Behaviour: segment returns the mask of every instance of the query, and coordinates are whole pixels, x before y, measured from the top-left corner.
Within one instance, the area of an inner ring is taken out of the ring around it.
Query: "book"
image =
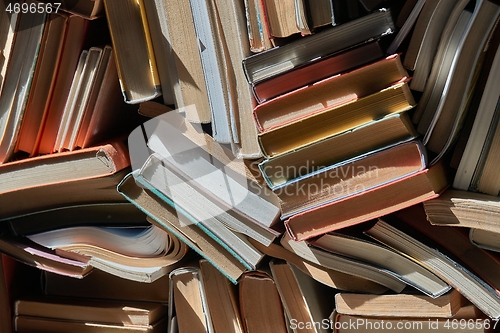
[[[3,253],[0,257],[0,293],[1,299],[0,308],[1,318],[0,331],[6,333],[12,331],[12,325],[11,321],[12,317],[11,304],[11,291],[13,288],[11,282],[10,273],[8,273],[9,268],[8,267],[9,263],[8,261],[13,259],[6,257]]]
[[[257,130],[253,124],[252,119],[252,111],[256,103],[252,93],[251,86],[246,82],[245,75],[241,67],[242,60],[251,54],[247,37],[244,3],[240,1],[224,0],[215,0],[215,9],[219,16],[218,24],[221,32],[220,36],[225,51],[224,56],[228,61],[227,74],[231,83],[229,84],[232,104],[233,106],[231,111],[235,118],[233,121],[237,125],[239,142],[232,147],[233,151],[238,158],[254,159],[262,156],[259,145],[257,135]]]
[[[203,74],[201,59],[189,0],[178,1],[174,2],[159,0],[155,0],[156,13],[155,13],[161,24],[162,34],[166,44],[164,52],[158,53],[159,57],[158,61],[163,63],[163,66],[173,66],[173,71],[169,73],[173,88],[175,104],[177,108],[185,108],[186,114],[186,118],[190,121],[198,123],[208,123],[211,119],[210,108],[207,93],[207,89]]]
[[[404,282],[431,297],[436,298],[444,294],[450,290],[450,286],[431,272],[394,251],[364,238],[360,235],[355,234],[353,235],[338,233],[330,233],[319,237],[318,239],[308,242],[311,246],[318,247],[326,251],[334,253],[355,259],[386,269],[392,272]]]
[[[482,311],[491,318],[498,318],[500,315],[500,297],[494,289],[469,270],[434,247],[427,245],[404,232],[387,223],[380,219],[375,225],[366,231],[368,235],[381,242],[408,256],[413,260],[430,270],[447,282]]]
[[[18,13],[14,12],[10,12],[6,10],[6,9],[9,4],[12,5],[12,2],[4,2],[0,4],[1,13],[0,28],[0,51],[2,59],[0,63],[0,93],[4,86],[4,81],[7,69],[9,63],[9,59],[13,48],[13,43],[15,36],[17,23],[19,17]]]
[[[265,9],[265,2],[258,0],[245,0],[245,12],[247,24],[248,36],[251,51],[257,53],[274,47],[273,39],[270,34],[268,22]]]
[[[397,54],[354,70],[334,75],[313,84],[280,96],[257,106],[253,112],[254,118],[260,132],[268,131],[295,121],[302,118],[330,109],[355,99],[362,98],[382,90],[399,81],[403,81],[408,75],[406,71],[402,66],[399,56]]]
[[[500,216],[498,212],[500,208],[500,199],[495,196],[467,191],[448,189],[439,197],[424,203],[423,205],[427,219],[431,224],[441,226],[449,226],[464,227],[480,229],[496,232],[500,231],[499,227]]]
[[[409,43],[408,48],[405,54],[403,63],[406,68],[414,71],[410,85],[411,88],[418,91],[423,91],[432,67],[432,63],[437,51],[440,39],[447,22],[447,17],[456,5],[457,1],[427,1],[423,7],[422,12],[417,21]]]
[[[295,241],[286,233],[282,238],[280,244],[286,249],[309,261],[334,270],[347,274],[365,279],[379,284],[387,288],[396,292],[400,292],[406,287],[406,283],[399,278],[392,272],[386,269],[354,259],[328,252],[310,245],[304,241]]]
[[[207,300],[205,294],[205,288],[202,278],[200,269],[197,267],[186,267],[177,269],[171,272],[169,276],[170,280],[170,291],[168,320],[170,332],[175,332],[172,327],[176,326],[180,332],[192,331],[201,332],[214,332],[211,320],[210,309],[207,304]]]
[[[387,49],[387,53],[391,54],[397,51],[400,46],[413,28],[417,19],[420,15],[426,1],[427,0],[419,0],[413,7],[409,15],[406,19],[393,40]]]
[[[364,42],[373,38],[377,38],[394,30],[394,26],[391,17],[390,10],[381,10],[358,19],[326,30],[322,32],[301,40],[287,44],[281,47],[272,49],[256,54],[244,59],[243,64],[246,76],[249,83],[255,83],[262,80],[267,79],[313,60],[342,50]]]
[[[447,176],[444,164],[440,163],[433,166],[381,186],[357,194],[338,201],[331,202],[295,215],[285,220],[285,226],[294,240],[303,240],[345,227],[367,221],[436,197],[448,186]],[[380,198],[384,198],[382,203]]]
[[[361,330],[364,332],[378,332],[382,327],[403,332],[421,332],[427,330],[431,330],[434,332],[449,332],[450,329],[474,333],[480,333],[491,332],[496,322],[485,317],[474,305],[462,307],[455,316],[447,319],[434,317],[424,318],[409,317],[393,318],[365,316],[358,316],[333,313],[331,326],[340,328],[335,330],[337,333],[354,332]],[[484,324],[467,326],[467,322],[484,322]],[[353,325],[348,325],[351,323],[356,323]]]
[[[42,39],[39,53],[39,57],[35,72],[24,115],[21,125],[18,139],[16,143],[15,151],[23,151],[31,154],[34,148],[37,137],[44,113],[50,102],[50,97],[53,92],[55,80],[61,59],[65,34],[69,32],[68,15],[58,13],[48,15],[46,26]]]
[[[469,238],[472,244],[483,249],[489,250],[491,251],[500,252],[500,244],[498,241],[498,233],[487,230],[480,229],[476,229],[472,228],[469,232]]]
[[[88,299],[92,300],[101,299],[123,301],[127,302],[134,301],[162,303],[168,303],[169,289],[169,279],[167,274],[150,283],[145,283],[127,279],[98,270],[94,270],[83,279],[77,279],[54,273],[44,271],[40,281],[42,293],[50,297],[55,297],[67,299]]]
[[[207,305],[210,310],[210,315],[213,327],[216,331],[223,331],[229,333],[243,333],[243,325],[239,310],[239,304],[236,292],[237,288],[211,264],[205,260],[200,260],[199,265],[205,293]]]
[[[57,73],[54,79],[54,86],[49,98],[49,103],[45,107],[42,114],[38,131],[36,137],[30,138],[29,143],[22,147],[22,150],[30,153],[30,156],[35,156],[39,154],[45,154],[52,153],[56,139],[59,124],[62,118],[62,114],[67,100],[73,78],[81,53],[92,29],[100,27],[100,19],[91,23],[80,16],[73,15],[68,18],[66,30]]]
[[[455,176],[453,184],[454,188],[464,190],[474,187],[473,182],[476,167],[481,164],[482,155],[488,154],[487,146],[493,142],[494,133],[498,115],[498,101],[500,97],[500,91],[498,88],[497,76],[500,71],[500,53],[498,48],[499,42],[493,41],[486,57],[494,57],[488,65],[488,58],[485,61],[485,66],[483,70],[487,72],[483,75],[487,78],[481,91],[482,92],[474,121]],[[493,190],[495,182],[491,179],[485,179],[486,183],[491,182],[492,190],[486,193],[494,195],[495,190]],[[500,29],[496,28],[496,35],[500,36]],[[482,177],[480,169],[476,172]],[[487,127],[492,128],[487,131],[483,129]],[[500,41],[500,37],[495,38]]]
[[[119,4],[113,1],[103,0],[108,24],[113,44],[115,60],[117,65],[119,81],[125,102],[134,104],[160,96],[161,91],[157,68],[152,44],[143,1],[128,1]],[[130,52],[133,48],[134,52]]]
[[[25,316],[16,316],[14,319],[14,326],[17,332],[32,332],[61,333],[73,331],[74,332],[100,332],[104,333],[135,332],[139,332],[156,333],[165,332],[167,328],[167,320],[164,318],[150,325],[132,325],[128,326],[118,325],[113,325],[98,323],[94,323],[47,319]]]
[[[311,28],[308,26],[306,9],[305,5],[305,1],[285,0],[281,0],[277,1],[264,1],[267,20],[269,25],[269,30],[271,37],[280,38],[288,37],[294,34],[298,34],[307,35],[311,34]]]
[[[307,327],[309,323],[321,322],[323,319],[328,317],[330,310],[333,306],[333,290],[321,284],[292,266],[285,262],[274,260],[269,263],[271,272],[282,301],[283,306],[289,320],[288,326],[293,330],[293,326],[307,326],[302,332],[324,333],[328,331],[315,327]]]
[[[433,226],[429,223],[425,223],[425,213],[421,206],[417,205],[395,213],[394,215],[401,221],[403,221],[422,233],[439,244],[451,253],[468,267],[495,290],[500,290],[500,281],[497,275],[492,273],[496,270],[491,268],[499,267],[500,261],[498,257],[492,253],[479,248],[471,244],[466,229],[441,226]]]
[[[399,142],[404,142],[416,137],[417,133],[412,124],[407,111],[388,115],[380,119],[374,120],[365,124],[325,139],[278,156],[263,160],[258,166],[268,186],[272,189],[289,181],[305,175],[325,166],[334,164],[354,157],[368,151],[375,151]]]
[[[45,13],[37,15],[26,13],[21,13],[18,24],[8,66],[8,70],[5,75],[0,98],[0,163],[8,162],[11,158],[20,133],[21,122],[25,112],[29,94],[35,71],[44,29],[46,21],[46,17]],[[28,1],[29,5],[35,1]]]
[[[167,307],[158,303],[136,302],[115,302],[99,300],[91,300],[71,299],[47,297],[29,298],[16,300],[14,304],[14,316],[22,316],[35,317],[48,319],[63,320],[79,322],[88,322],[112,324],[123,326],[139,325],[146,326],[153,323],[167,315]]]
[[[242,273],[249,268],[235,258],[234,253],[229,251],[197,226],[192,223],[185,223],[187,218],[183,216],[176,211],[168,204],[159,198],[153,193],[140,187],[136,184],[133,176],[128,174],[118,186],[118,192],[135,205],[142,211],[148,215],[148,221],[171,232],[197,253],[213,264],[226,276],[234,283],[238,280]]]
[[[273,189],[280,199],[281,211],[281,218],[286,219],[296,214],[330,203],[348,198],[357,194],[395,181],[421,171],[425,168],[425,149],[422,144],[417,141],[411,141],[376,151],[373,151],[339,163],[323,167],[319,166],[312,172],[278,186]]]
[[[262,103],[297,89],[317,82],[339,73],[342,73],[383,58],[385,54],[382,50],[379,41],[365,43],[355,48],[348,49],[342,52],[332,54],[318,61],[314,61],[263,81],[258,82],[253,85],[253,92],[258,102]]]
[[[470,303],[456,290],[452,289],[451,291],[437,298],[433,298],[429,296],[412,293],[390,294],[378,295],[354,293],[346,293],[342,292],[335,294],[335,311],[340,314],[377,317],[394,317],[451,318],[463,307]]]
[[[251,240],[255,246],[267,255],[274,258],[283,260],[292,265],[315,280],[325,285],[336,289],[357,292],[365,292],[375,294],[381,294],[389,289],[377,283],[363,278],[338,271],[306,259],[286,249],[282,246],[273,243],[266,247],[255,241]]]
[[[87,203],[124,202],[123,197],[117,193],[115,188],[118,183],[129,170],[130,163],[126,148],[119,140],[111,143],[86,149],[36,157],[13,162],[2,165],[0,174],[3,179],[2,182],[0,202],[4,208],[0,214],[1,219],[64,206]]]
[[[308,145],[357,127],[390,114],[403,112],[412,108],[415,102],[406,82],[398,83],[367,96],[358,99],[354,96],[337,104],[333,104],[328,108],[323,108],[314,113],[307,114],[296,120],[267,130],[259,133],[259,140],[265,157],[273,157]]]
[[[425,134],[423,141],[430,150],[441,155],[445,153],[455,139],[460,128],[470,96],[477,78],[473,73],[481,68],[481,62],[477,62],[484,50],[484,46],[489,35],[497,19],[500,12],[500,6],[489,1],[479,1],[476,5],[471,21],[470,27],[460,45],[460,50],[449,74],[447,80],[448,84],[444,87],[444,98],[440,100],[432,122]],[[467,73],[463,73],[455,68],[465,68],[464,67],[476,69]],[[459,99],[447,97],[458,94],[463,97]],[[477,38],[477,36],[485,36],[482,38]]]
[[[283,306],[275,282],[266,272],[260,271],[255,271],[244,273],[238,285],[239,289],[239,296],[241,316],[244,324],[245,331],[248,333],[277,333],[286,333],[287,331]]]

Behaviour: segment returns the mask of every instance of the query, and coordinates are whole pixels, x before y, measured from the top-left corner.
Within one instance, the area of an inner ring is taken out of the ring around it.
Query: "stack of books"
[[[500,5],[494,0],[322,0],[312,1],[290,0],[79,0],[60,3],[32,0],[8,1],[0,6],[0,332],[247,332],[304,332],[317,333],[390,330],[492,332],[500,318],[500,249],[499,208],[500,179],[497,174],[500,85]]]

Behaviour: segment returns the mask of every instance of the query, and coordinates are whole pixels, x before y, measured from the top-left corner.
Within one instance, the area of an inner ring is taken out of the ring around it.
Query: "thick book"
[[[8,162],[12,157],[19,135],[22,120],[25,113],[31,86],[35,72],[47,16],[45,13],[35,15],[28,12],[24,13],[20,13],[19,22],[16,31],[7,71],[4,80],[0,97],[0,163]],[[32,4],[36,5],[35,1],[28,1],[28,5]]]
[[[333,306],[333,299],[334,291],[326,286],[313,279],[299,270],[293,267],[289,263],[277,260],[272,260],[269,264],[270,269],[282,301],[283,306],[289,320],[289,327],[293,329],[302,326],[299,332],[312,333],[327,333],[328,331],[323,327],[318,328],[316,325],[310,325],[306,323],[320,322],[329,315]]]
[[[465,297],[481,310],[484,313],[491,318],[496,319],[500,317],[500,296],[497,291],[487,284],[472,271],[441,251],[436,247],[432,245],[428,245],[411,235],[407,232],[403,231],[380,219],[375,225],[366,231],[369,236],[394,249],[409,257],[417,263],[427,268],[459,291]]]
[[[433,226],[429,223],[425,223],[425,213],[420,205],[416,205],[403,210],[399,211],[394,214],[400,221],[403,221],[439,244],[456,257],[493,288],[496,294],[500,295],[500,279],[496,272],[500,264],[500,259],[493,253],[482,249],[475,246],[471,243],[466,229],[441,226]]]
[[[280,1],[264,1],[267,20],[268,21],[270,36],[277,38],[284,38],[295,34],[308,35],[312,33],[307,21],[306,2],[301,0],[297,1],[293,0],[282,0]]]
[[[348,72],[336,73],[332,76],[308,86],[303,87],[259,105],[253,111],[254,118],[260,132],[271,130],[311,115],[325,111],[343,103],[370,95],[380,91],[396,83],[405,79],[408,75],[401,63],[399,56],[397,54]]]
[[[118,75],[125,102],[134,104],[153,99],[161,95],[161,90],[158,72],[150,34],[143,0],[137,1],[125,1],[117,3],[115,1],[103,0],[108,24],[114,49],[114,54],[118,70]]]
[[[251,240],[255,246],[267,255],[274,258],[283,260],[292,265],[315,280],[323,284],[332,288],[342,290],[354,292],[364,292],[374,294],[381,294],[387,291],[388,288],[370,280],[366,279],[326,267],[316,262],[310,261],[302,257],[278,244],[270,244],[269,246],[265,247],[261,244]]]
[[[217,242],[205,232],[196,225],[190,222],[186,223],[187,217],[183,216],[170,205],[161,199],[151,191],[143,189],[136,184],[133,176],[128,174],[118,186],[118,192],[135,205],[142,211],[148,215],[148,221],[171,232],[188,245],[190,248],[213,264],[234,283],[238,280],[242,273],[250,268],[235,258],[235,253],[230,251]]]
[[[253,83],[270,78],[304,64],[312,60],[321,58],[328,55],[356,45],[392,32],[395,28],[392,19],[390,10],[382,9],[371,14],[349,22],[339,25],[303,39],[253,55],[243,60],[244,70],[249,83]]]
[[[448,189],[439,197],[424,203],[424,207],[427,219],[431,224],[439,226],[445,226],[464,227],[488,230],[494,232],[500,232],[500,197],[467,191]]]
[[[173,327],[178,327],[179,332],[185,332],[189,331],[213,333],[214,329],[211,320],[210,308],[207,303],[206,290],[203,282],[202,273],[199,267],[183,267],[172,271],[169,276],[170,280],[170,290],[168,320],[170,332],[177,332]]]
[[[433,166],[386,184],[359,193],[341,200],[326,204],[292,216],[285,221],[285,226],[294,240],[303,240],[345,227],[370,220],[436,197],[447,187],[449,182],[447,178],[446,168],[441,162]]]
[[[417,317],[428,318],[432,317],[447,318],[453,317],[461,308],[469,303],[456,289],[452,289],[451,291],[439,297],[435,298],[428,296],[415,293],[388,294],[380,295],[353,293],[339,293],[335,294],[335,309],[337,313],[342,314],[362,316],[381,317]]]
[[[263,160],[258,166],[266,182],[271,189],[326,166],[339,163],[369,151],[376,151],[382,148],[408,141],[418,135],[407,112],[389,115],[341,133],[290,152],[271,158]]]
[[[385,185],[423,170],[426,166],[425,148],[419,141],[412,141],[377,151],[366,153],[351,159],[315,170],[308,174],[299,177],[274,188],[273,191],[279,196],[281,208],[281,218],[286,219],[296,214],[330,203],[348,198],[362,192]]]
[[[352,98],[323,109],[318,112],[305,115],[292,121],[259,133],[259,139],[264,155],[268,157],[272,157],[292,151],[325,139],[391,114],[403,112],[412,108],[415,102],[406,82],[401,82],[385,88],[373,94],[358,99],[352,94]]]
[[[205,260],[200,260],[199,264],[200,268],[201,277],[205,291],[206,302],[210,311],[211,321],[215,332],[240,333],[244,333],[242,319],[239,312],[239,303],[237,297],[237,287],[234,285],[209,262]]]
[[[472,244],[483,249],[489,250],[491,251],[500,252],[499,233],[481,229],[476,229],[472,228],[469,232],[469,238]]]
[[[310,245],[304,241],[293,241],[287,233],[281,238],[281,245],[286,249],[309,261],[320,265],[330,269],[374,282],[398,293],[401,291],[408,285],[392,272],[386,269],[355,259],[329,252]]]
[[[169,78],[172,83],[175,105],[179,108],[185,108],[186,114],[186,118],[190,121],[198,123],[207,123],[211,121],[210,108],[207,93],[207,89],[203,74],[201,59],[189,0],[174,1],[155,0],[156,14],[161,24],[162,38],[165,44],[163,53],[158,53],[158,62],[165,63],[161,66],[167,66],[167,61],[173,69]],[[153,40],[157,44],[158,40]]]
[[[358,67],[380,59],[385,55],[379,41],[372,41],[345,51],[327,56],[319,61],[313,61],[302,66],[266,80],[257,83],[253,85],[254,94],[258,102],[262,103],[299,88],[309,85],[327,78],[336,74],[343,73]]]
[[[286,333],[287,329],[285,319],[285,315],[281,299],[274,281],[270,275],[262,271],[247,272],[243,275],[239,284],[239,296],[241,316],[243,320],[244,328],[247,333]]]
[[[0,204],[3,208],[0,217],[4,218],[21,215],[68,205],[103,202],[124,202],[123,198],[117,193],[115,187],[121,179],[129,170],[130,161],[128,159],[127,149],[123,143],[116,141],[112,143],[85,149],[30,158],[1,165],[1,171]]]
[[[167,315],[167,307],[158,303],[116,301],[94,300],[84,300],[75,298],[71,299],[67,298],[42,297],[38,298],[25,298],[16,300],[14,304],[14,315],[19,316],[25,316],[59,320],[78,321],[94,322],[121,325],[125,326],[134,325],[149,325]]]
[[[337,233],[328,233],[308,243],[312,246],[318,247],[326,251],[352,258],[386,269],[394,273],[400,279],[409,285],[429,296],[433,298],[439,297],[450,290],[450,286],[431,272],[402,255],[384,246],[356,234],[352,235]]]

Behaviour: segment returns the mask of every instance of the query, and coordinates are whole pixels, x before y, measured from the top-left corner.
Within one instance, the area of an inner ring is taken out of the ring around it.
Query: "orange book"
[[[111,143],[85,149],[30,158],[0,165],[0,205],[2,209],[0,213],[0,218],[23,214],[44,209],[53,208],[67,204],[98,202],[120,202],[125,201],[114,188],[121,179],[120,172],[127,171],[130,164],[127,147],[120,140]]]
[[[285,221],[286,228],[294,240],[305,240],[329,232],[376,218],[438,196],[449,184],[446,169],[442,162],[431,167],[366,191],[361,192],[338,201],[331,202],[292,216]]]

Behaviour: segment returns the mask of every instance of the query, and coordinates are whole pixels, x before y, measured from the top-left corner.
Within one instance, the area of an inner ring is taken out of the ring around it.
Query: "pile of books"
[[[80,0],[57,3],[33,0],[7,1],[0,6],[0,332],[273,332],[429,331],[486,332],[495,330],[500,316],[500,177],[495,170],[500,158],[499,112],[500,90],[500,5],[494,0],[206,0]]]

